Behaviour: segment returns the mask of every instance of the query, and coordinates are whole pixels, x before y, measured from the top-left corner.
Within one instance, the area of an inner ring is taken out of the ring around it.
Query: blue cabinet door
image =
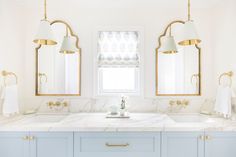
[[[236,133],[234,132],[206,132],[206,137],[207,137],[205,141],[205,157],[236,157]]]
[[[162,135],[162,157],[204,157],[204,142],[203,135],[204,137],[204,132],[163,132]]]
[[[0,157],[29,157],[29,142],[25,137],[29,136],[28,135],[28,132],[1,132],[0,135]]]
[[[73,133],[49,132],[32,132],[29,136],[34,138],[31,140],[30,141],[30,157],[73,157]]]

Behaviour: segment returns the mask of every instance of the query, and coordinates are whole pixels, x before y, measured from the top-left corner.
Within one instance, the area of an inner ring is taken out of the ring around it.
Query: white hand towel
[[[5,86],[2,92],[3,105],[2,106],[2,112],[4,116],[8,116],[13,115],[19,113],[18,96],[17,85],[8,85],[10,86]]]
[[[230,117],[231,115],[232,104],[231,101],[232,96],[234,95],[233,92],[232,88],[228,86],[219,86],[217,93],[215,105],[214,110],[218,113],[222,115],[226,118]]]

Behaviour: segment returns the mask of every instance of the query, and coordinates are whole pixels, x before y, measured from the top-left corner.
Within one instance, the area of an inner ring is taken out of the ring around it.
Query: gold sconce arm
[[[226,76],[230,78],[230,85],[231,87],[232,83],[233,72],[231,71],[223,73],[219,76],[219,80],[217,81],[219,81],[219,85],[221,85],[221,81],[222,77]]]
[[[186,23],[185,22],[181,20],[177,20],[175,21],[174,21],[168,24],[162,35],[158,38],[158,46],[156,50],[160,49],[161,45],[161,40],[165,35],[166,37],[166,35],[169,29],[170,33],[172,31],[171,28],[173,24],[178,24],[176,23],[182,24]]]
[[[2,70],[2,75],[4,78],[4,85],[6,85],[6,77],[12,75],[16,78],[15,79],[16,83],[15,81],[16,85],[18,82],[18,78],[16,74],[12,72],[8,72],[4,70],[3,72]]]
[[[50,25],[54,25],[55,24],[60,23],[64,25],[65,25],[66,29],[67,32],[65,32],[71,34],[69,35],[76,37],[78,41],[78,36],[74,34],[74,33],[70,25],[64,21],[60,20],[55,20],[51,22]]]

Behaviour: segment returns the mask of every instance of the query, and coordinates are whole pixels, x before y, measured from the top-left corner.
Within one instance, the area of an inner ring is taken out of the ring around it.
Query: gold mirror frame
[[[198,54],[199,65],[199,75],[198,73],[199,81],[199,90],[198,94],[159,94],[158,91],[158,55],[159,51],[158,51],[161,47],[161,41],[162,37],[166,36],[167,34],[168,29],[174,24],[185,24],[185,22],[181,20],[176,20],[167,25],[163,34],[159,36],[158,41],[158,47],[156,49],[156,96],[201,96],[201,88],[202,90],[201,85],[201,49],[196,43],[195,47],[198,49],[199,55]]]
[[[81,96],[81,48],[79,48],[79,39],[77,35],[75,34],[74,33],[72,29],[69,24],[64,21],[60,20],[55,20],[50,23],[50,25],[52,25],[58,23],[64,24],[69,31],[70,35],[76,38],[76,47],[79,51],[77,52],[79,57],[79,62],[78,66],[80,67],[78,67],[79,73],[78,71],[79,77],[79,85],[78,90],[79,90],[78,94],[39,94],[38,91],[39,87],[38,89],[39,78],[37,77],[39,77],[38,73],[39,75],[38,66],[38,56],[39,50],[41,47],[41,45],[39,45],[39,46],[35,48],[36,58],[36,63],[35,80],[36,78],[35,83],[35,95],[38,96]]]

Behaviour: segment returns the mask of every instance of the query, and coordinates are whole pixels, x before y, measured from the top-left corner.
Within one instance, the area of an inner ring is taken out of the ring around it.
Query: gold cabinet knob
[[[34,136],[30,136],[29,139],[30,141],[35,139],[35,137]]]
[[[199,138],[201,140],[205,140],[205,137],[202,135],[200,135]]]
[[[212,137],[208,135],[204,138],[207,140],[211,140],[212,138]]]
[[[29,140],[29,136],[26,136],[21,139],[25,140]]]

